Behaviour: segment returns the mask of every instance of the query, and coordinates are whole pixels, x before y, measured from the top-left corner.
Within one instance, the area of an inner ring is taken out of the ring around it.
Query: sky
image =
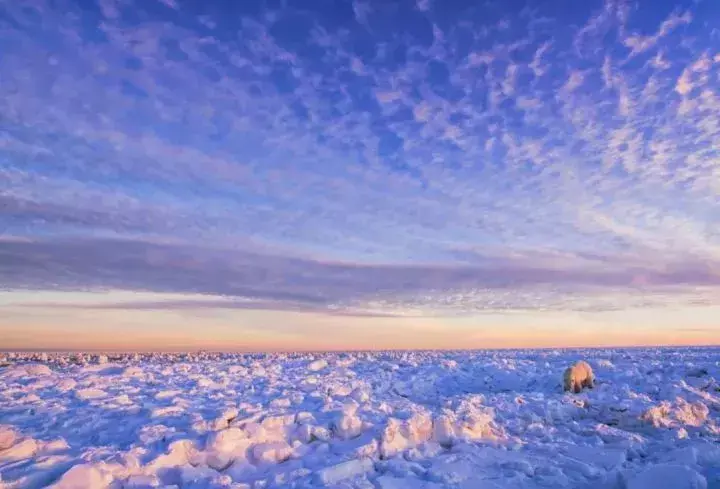
[[[251,350],[529,347],[720,343],[720,3],[712,0],[644,1],[281,0],[205,1],[165,0],[0,1],[0,339],[0,349],[208,349]]]

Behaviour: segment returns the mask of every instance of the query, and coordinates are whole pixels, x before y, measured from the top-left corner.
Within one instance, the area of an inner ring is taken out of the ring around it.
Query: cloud
[[[571,14],[542,7],[515,12],[507,6],[469,3],[437,10],[429,1],[383,8],[363,1],[331,8],[247,5],[234,14],[205,4],[192,11],[180,2],[101,1],[95,10],[65,3],[2,4],[8,21],[0,26],[0,114],[0,225],[4,234],[27,240],[22,248],[3,240],[3,287],[111,287],[249,297],[267,306],[316,308],[384,306],[477,310],[500,302],[504,311],[522,307],[575,308],[607,307],[625,287],[677,287],[715,286],[720,251],[717,153],[720,137],[717,61],[709,25],[694,21],[695,11],[643,15],[652,2],[641,2],[635,10],[615,1],[581,6]],[[558,302],[568,287],[582,289],[581,298]]]
[[[580,71],[574,71],[570,73],[568,78],[566,82],[562,87],[562,91],[567,93],[572,92],[581,86],[584,80],[584,74]]]
[[[536,77],[543,76],[546,72],[548,68],[543,62],[543,58],[544,54],[550,50],[552,46],[552,42],[548,41],[541,44],[536,51],[533,57],[532,62],[528,65],[533,72]]]
[[[628,35],[623,41],[626,47],[632,49],[628,57],[631,58],[656,46],[659,41],[679,26],[689,24],[692,20],[692,14],[688,11],[681,14],[677,12],[672,12],[667,19],[663,21],[654,35],[647,36],[637,35]]]

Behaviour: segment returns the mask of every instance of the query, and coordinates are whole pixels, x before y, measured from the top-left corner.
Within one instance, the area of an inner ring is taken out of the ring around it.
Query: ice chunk
[[[414,444],[418,444],[429,440],[432,434],[433,425],[431,417],[424,413],[417,413],[404,422],[405,436]]]
[[[453,421],[446,415],[441,415],[434,420],[433,427],[433,439],[439,444],[444,447],[448,447],[452,445],[455,439],[455,431]]]
[[[295,431],[295,435],[297,439],[306,444],[312,442],[313,438],[312,426],[308,424],[299,425]]]
[[[336,385],[331,387],[330,391],[330,395],[334,397],[345,397],[349,395],[353,390],[351,385],[345,384]]]
[[[63,379],[56,384],[56,389],[62,392],[66,392],[75,388],[77,384],[76,380],[71,379],[67,378]]]
[[[370,394],[365,390],[360,388],[356,388],[351,392],[349,396],[353,399],[359,403],[364,403],[370,401]]]
[[[181,394],[181,391],[175,390],[164,390],[159,392],[155,395],[155,399],[160,400],[169,399],[175,397],[180,394]]]
[[[225,452],[232,451],[238,446],[241,445],[246,446],[246,441],[248,437],[247,433],[243,429],[231,427],[212,434],[209,438],[207,444],[208,449],[212,450]]]
[[[700,401],[689,403],[682,399],[678,399],[678,407],[675,414],[678,420],[679,421],[686,425],[695,426],[700,426],[706,422],[709,414],[709,409],[706,404]]]
[[[58,482],[51,487],[54,489],[101,489],[107,486],[109,482],[105,476],[94,466],[87,464],[80,464],[72,467],[62,476]]]
[[[627,460],[627,454],[626,450],[613,448],[584,446],[574,446],[566,453],[570,457],[588,464],[599,466],[605,470],[609,471],[619,467]]]
[[[87,400],[98,399],[106,397],[106,392],[99,389],[89,388],[85,389],[80,389],[75,392],[76,397],[81,400]]]
[[[205,484],[196,484],[203,481],[212,480],[221,475],[215,470],[208,467],[204,467],[182,466],[179,471],[182,484],[183,482],[183,487],[196,485],[205,486]]]
[[[403,477],[399,477],[384,475],[377,478],[376,482],[380,489],[440,489],[444,486],[433,482],[425,481],[413,476]]]
[[[292,405],[292,401],[288,398],[277,398],[270,401],[269,406],[272,408],[288,408]]]
[[[131,475],[123,484],[123,489],[145,489],[159,487],[160,483],[159,479],[154,475]]]
[[[479,477],[474,477],[462,482],[458,487],[458,489],[505,489],[507,486],[499,484],[491,480],[485,478]]]
[[[315,418],[313,414],[309,412],[303,411],[302,412],[298,412],[296,416],[296,422],[299,424],[309,424],[315,421]]]
[[[350,443],[353,448],[353,457],[360,458],[374,457],[377,455],[379,448],[379,442],[368,434],[361,437],[357,438]]]
[[[121,375],[124,377],[133,377],[142,376],[144,373],[142,368],[137,366],[132,366],[124,369]]]
[[[361,434],[363,427],[362,420],[354,414],[346,412],[343,412],[333,424],[332,429],[333,433],[338,437],[345,440],[357,437]]]
[[[709,409],[703,402],[699,401],[691,403],[681,398],[677,398],[675,403],[664,401],[660,404],[649,409],[642,415],[642,419],[656,427],[664,427],[666,428],[679,427],[686,425],[698,427],[705,423],[709,414]]]
[[[187,439],[173,441],[168,448],[168,453],[159,455],[148,465],[151,469],[155,470],[172,467],[179,467],[188,463],[190,459],[194,456],[196,451],[193,442]]]
[[[455,432],[458,437],[467,441],[472,441],[484,439],[491,440],[497,440],[505,436],[503,432],[495,423],[494,418],[494,413],[492,409],[479,409],[466,414],[456,423]]]
[[[214,419],[212,424],[212,428],[216,430],[220,430],[228,428],[230,422],[238,416],[239,412],[237,408],[226,408],[220,415]]]
[[[378,478],[376,482],[380,489],[410,489],[415,488],[421,485],[421,481],[414,478],[412,479],[407,478],[403,477],[398,477],[383,475]]]
[[[248,438],[248,434],[243,429],[232,427],[215,433],[210,436],[206,445],[208,450],[206,456],[206,463],[213,468],[217,470],[223,470],[236,460],[246,460],[248,448],[253,444],[252,440]]]
[[[52,374],[52,370],[46,365],[38,363],[31,363],[24,365],[24,369],[28,376],[43,376]]]
[[[312,426],[312,434],[313,438],[323,441],[328,441],[331,437],[331,433],[327,428],[320,426]]]
[[[126,406],[131,405],[134,403],[133,402],[127,394],[123,394],[119,396],[118,396],[113,399],[114,402],[120,405],[124,405]]]
[[[163,407],[153,408],[151,412],[151,417],[155,418],[159,417],[174,416],[182,414],[184,412],[184,408],[180,406],[167,406]]]
[[[427,415],[423,414],[416,414],[409,419],[402,421],[392,418],[389,419],[387,425],[383,431],[380,446],[380,453],[383,458],[389,458],[407,449],[412,448],[430,439],[433,433],[433,426],[431,418]]]
[[[0,461],[9,461],[20,460],[30,458],[37,452],[38,448],[37,442],[33,438],[29,438],[15,444],[9,448],[0,452]]]
[[[288,460],[292,454],[292,448],[285,441],[276,441],[257,444],[252,449],[252,454],[253,460],[257,463],[279,463]]]
[[[707,489],[707,482],[705,478],[694,470],[687,466],[679,465],[656,465],[645,469],[627,479],[626,484],[627,489]]]
[[[662,460],[676,464],[680,464],[695,465],[698,461],[698,448],[689,445],[688,447],[678,448],[669,452],[662,457]]]
[[[328,366],[328,362],[324,359],[320,359],[312,362],[307,367],[309,371],[316,372],[324,369]]]
[[[5,450],[13,446],[17,440],[18,436],[17,431],[13,427],[5,425],[0,425],[0,450]]]
[[[264,429],[271,431],[276,431],[292,425],[295,423],[295,415],[281,415],[279,416],[268,416],[262,420],[261,425]]]
[[[249,370],[245,367],[240,365],[233,365],[228,368],[228,373],[239,377],[243,377],[247,375],[248,371]]]
[[[70,447],[66,440],[63,438],[59,438],[54,440],[43,443],[41,450],[42,449],[43,454],[61,452],[69,449]]]
[[[317,477],[319,482],[325,485],[331,485],[336,484],[344,480],[351,479],[372,471],[374,467],[373,462],[369,459],[355,459],[325,468],[317,472]]]

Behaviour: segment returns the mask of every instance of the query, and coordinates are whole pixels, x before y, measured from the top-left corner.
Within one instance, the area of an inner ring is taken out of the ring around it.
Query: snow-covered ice
[[[28,354],[0,354],[0,422],[0,488],[234,488],[238,489],[331,487],[372,489],[509,488],[596,488],[605,489],[720,488],[720,348],[677,349],[547,350],[450,352],[374,352],[311,354]],[[596,388],[576,394],[562,392],[563,369],[580,359],[590,362],[597,378]]]

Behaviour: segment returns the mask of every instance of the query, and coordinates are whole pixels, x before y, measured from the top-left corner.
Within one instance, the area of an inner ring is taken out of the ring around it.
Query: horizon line
[[[659,349],[687,349],[720,348],[720,343],[712,344],[656,344],[634,345],[596,346],[569,346],[509,347],[461,348],[413,348],[369,349],[304,349],[285,350],[281,349],[253,350],[211,350],[207,349],[167,350],[148,350],[140,349],[136,350],[126,349],[121,350],[103,349],[35,349],[28,348],[16,349],[0,349],[0,353],[112,353],[116,354],[135,353],[179,354],[188,353],[231,354],[259,354],[292,353],[322,354],[331,353],[375,353],[398,352],[452,352],[511,351],[534,350],[538,351],[549,350],[630,350],[654,348]]]

